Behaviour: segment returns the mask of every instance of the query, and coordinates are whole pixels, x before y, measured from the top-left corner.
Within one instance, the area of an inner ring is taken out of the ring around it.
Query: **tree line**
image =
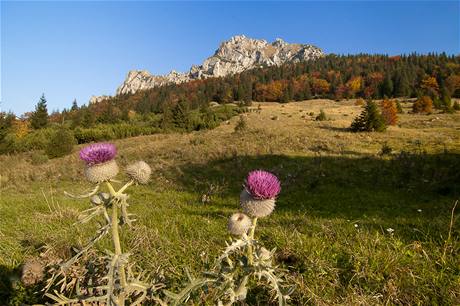
[[[452,97],[460,98],[460,56],[450,56],[443,53],[422,55],[415,54],[395,56],[361,54],[357,55],[331,55],[315,60],[254,69],[230,76],[191,81],[183,84],[172,84],[130,94],[118,95],[97,103],[79,106],[75,100],[69,109],[48,113],[45,96],[42,96],[34,111],[23,116],[19,120],[13,113],[0,113],[0,142],[13,130],[16,136],[58,124],[76,131],[91,128],[97,125],[114,125],[133,122],[145,128],[167,130],[194,130],[214,127],[220,121],[213,109],[208,106],[213,101],[223,105],[236,101],[241,105],[250,105],[251,101],[270,102],[285,102],[319,98],[326,98],[338,100],[351,98],[376,99],[403,97],[430,97],[434,107],[448,111],[453,109]]]

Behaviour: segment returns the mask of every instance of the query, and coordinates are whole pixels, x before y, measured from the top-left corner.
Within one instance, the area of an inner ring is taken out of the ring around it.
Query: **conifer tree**
[[[77,101],[75,98],[72,103],[71,111],[77,111],[79,108],[77,102]]]
[[[399,75],[395,85],[394,91],[394,95],[398,97],[405,97],[410,95],[410,87],[407,76],[405,72],[401,72],[401,74]]]
[[[383,96],[392,97],[393,95],[394,86],[392,81],[391,77],[387,74],[382,84],[381,91],[381,95]]]
[[[180,100],[176,105],[173,110],[172,112],[173,122],[175,127],[181,129],[188,130],[190,122],[190,118],[189,111],[187,105],[184,100]]]
[[[441,105],[441,109],[446,113],[453,113],[454,111],[452,103],[451,98],[447,89],[448,88],[442,87],[441,90],[441,99],[440,103]]]
[[[351,125],[351,130],[354,132],[362,132],[366,131],[369,132],[374,131],[381,132],[385,131],[386,127],[384,120],[378,109],[376,103],[371,100],[368,100],[364,109],[360,115],[354,119]]]
[[[32,114],[30,118],[30,121],[32,128],[36,129],[40,129],[46,127],[48,123],[48,119],[47,102],[45,97],[43,93],[40,99],[35,108],[35,110]]]
[[[161,121],[160,125],[162,129],[166,131],[172,129],[174,126],[173,117],[173,113],[171,107],[168,103],[165,103],[162,108],[162,114]]]

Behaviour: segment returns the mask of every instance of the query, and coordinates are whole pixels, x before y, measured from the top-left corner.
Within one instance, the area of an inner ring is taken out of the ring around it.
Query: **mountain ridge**
[[[246,70],[261,67],[279,65],[289,62],[295,63],[319,58],[325,55],[323,51],[319,48],[310,44],[288,43],[279,38],[270,43],[263,39],[257,39],[249,38],[244,35],[238,35],[232,37],[228,40],[221,43],[218,49],[200,65],[192,65],[188,72],[183,73],[173,70],[167,74],[163,75],[152,75],[148,70],[133,70],[129,71],[124,81],[117,89],[116,95],[129,94],[134,93],[140,90],[145,90],[169,84],[178,84],[194,80],[215,77],[222,77],[242,72]],[[93,96],[89,103],[95,103],[108,98],[107,96]]]

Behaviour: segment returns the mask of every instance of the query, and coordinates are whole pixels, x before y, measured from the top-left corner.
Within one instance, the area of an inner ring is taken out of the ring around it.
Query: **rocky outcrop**
[[[117,90],[116,95],[133,93],[139,90],[144,90],[163,85],[174,83],[178,84],[192,80],[213,77],[221,77],[242,72],[249,69],[283,64],[289,62],[293,63],[315,59],[324,56],[322,50],[314,46],[305,44],[291,44],[286,42],[281,39],[277,39],[273,42],[269,43],[265,40],[254,39],[248,38],[242,34],[231,38],[230,40],[223,42],[213,55],[205,60],[201,65],[193,65],[189,72],[183,73],[172,71],[168,74],[158,76],[150,74],[147,70],[134,70],[129,72],[124,82]]]
[[[110,98],[112,96],[105,95],[101,95],[103,96],[91,96],[90,101],[89,99],[89,104],[97,103]]]

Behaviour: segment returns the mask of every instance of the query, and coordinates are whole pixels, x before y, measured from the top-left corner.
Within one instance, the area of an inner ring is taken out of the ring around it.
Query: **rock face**
[[[91,96],[90,101],[89,99],[89,104],[97,103],[110,98],[111,97],[107,95],[103,95],[101,96]]]
[[[232,37],[230,40],[223,42],[216,51],[214,55],[205,60],[202,65],[192,67],[188,73],[180,73],[173,71],[166,75],[159,76],[151,75],[148,71],[142,70],[134,70],[129,72],[124,82],[117,90],[117,95],[130,93],[172,83],[181,83],[197,79],[202,79],[212,77],[221,77],[245,71],[252,68],[279,65],[289,62],[293,63],[303,61],[314,59],[324,56],[322,50],[312,45],[300,44],[290,44],[285,42],[281,39],[276,39],[273,43],[269,43],[265,40],[252,39],[242,35]]]

